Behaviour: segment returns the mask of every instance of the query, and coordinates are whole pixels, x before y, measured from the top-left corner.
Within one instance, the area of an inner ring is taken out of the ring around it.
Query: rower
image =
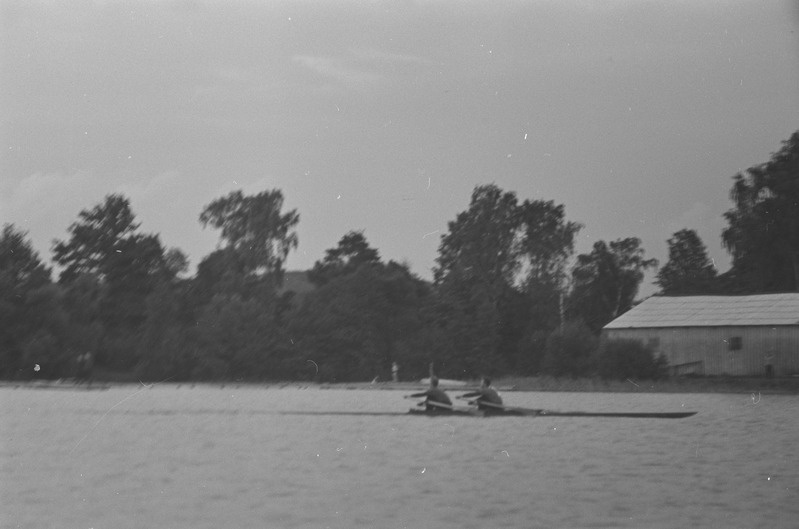
[[[483,377],[480,388],[478,390],[464,394],[461,398],[477,397],[475,401],[479,409],[491,409],[495,410],[498,406],[502,406],[503,402],[501,397],[497,391],[491,385],[491,380],[487,377]]]
[[[441,411],[442,408],[452,408],[452,402],[447,394],[443,390],[438,387],[438,379],[435,377],[430,377],[430,386],[426,391],[410,395],[411,398],[426,397],[425,402],[427,412],[428,411]]]

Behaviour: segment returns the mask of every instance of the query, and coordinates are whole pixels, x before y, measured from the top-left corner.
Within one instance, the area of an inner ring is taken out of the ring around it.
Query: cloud
[[[197,217],[202,205],[190,191],[198,186],[179,171],[166,171],[148,176],[127,177],[125,182],[100,176],[91,171],[35,173],[13,184],[6,183],[0,198],[0,218],[3,223],[10,223],[27,232],[34,246],[42,258],[49,259],[53,239],[64,239],[68,237],[67,228],[78,219],[79,212],[101,203],[107,194],[120,193],[130,199],[132,209],[144,232],[162,234],[162,240],[167,246],[188,244],[188,252],[196,259],[212,247],[216,234],[202,232]]]
[[[306,55],[293,55],[292,61],[325,80],[339,86],[355,89],[362,89],[384,81],[390,77],[400,75],[403,70],[420,66],[428,66],[435,63],[431,60],[421,56],[411,54],[387,52],[373,48],[358,49],[352,48],[342,55],[336,56]]]
[[[304,55],[298,55],[292,58],[294,62],[312,71],[326,79],[335,81],[336,83],[355,88],[362,87],[379,81],[382,77],[381,75],[371,72],[359,69],[347,64],[346,60],[339,58]]]
[[[132,202],[143,201],[172,201],[181,196],[179,191],[188,187],[189,182],[181,182],[181,174],[177,171],[167,171],[148,177],[127,178],[123,183],[108,178],[100,177],[92,171],[77,171],[69,173],[58,172],[36,173],[22,179],[5,194],[6,198],[0,202],[0,209],[5,217],[20,220],[41,218],[52,219],[52,212],[55,208],[76,220],[79,210],[93,207],[109,194],[120,193],[130,198]]]
[[[358,59],[374,63],[378,62],[383,63],[400,63],[424,65],[433,65],[434,61],[417,55],[397,53],[386,52],[372,48],[356,49],[351,50],[352,55]]]
[[[704,202],[694,202],[689,209],[685,211],[672,221],[668,226],[671,233],[684,229],[695,229],[708,225],[716,215],[711,212],[711,208]]]
[[[49,260],[50,250],[53,240],[65,238],[68,226],[76,220],[78,212],[101,200],[104,195],[113,191],[113,184],[98,178],[91,171],[76,171],[71,173],[55,172],[38,172],[21,179],[16,183],[6,182],[0,200],[0,217],[3,223],[10,223],[28,233],[34,247],[43,259]]]
[[[67,205],[75,202],[84,201],[87,193],[93,191],[97,192],[98,186],[102,187],[102,182],[98,182],[91,171],[78,171],[71,173],[52,172],[48,173],[38,172],[21,179],[15,186],[11,186],[10,192],[4,194],[5,198],[0,202],[4,217],[25,221],[39,217],[49,217],[54,209],[64,210]]]
[[[132,200],[141,200],[145,201],[158,200],[173,200],[177,197],[181,197],[180,189],[185,187],[186,182],[181,183],[181,173],[178,171],[165,171],[147,179],[141,180],[130,181],[120,186],[118,189]]]

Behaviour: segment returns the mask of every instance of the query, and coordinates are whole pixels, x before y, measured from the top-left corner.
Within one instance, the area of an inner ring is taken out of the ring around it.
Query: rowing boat
[[[482,406],[494,412],[507,413],[513,415],[525,415],[559,417],[606,417],[629,418],[669,418],[673,419],[690,417],[698,413],[694,411],[674,412],[604,412],[558,411],[538,409],[531,409],[516,407],[510,407],[487,402],[481,402]]]
[[[407,413],[411,415],[421,415],[434,417],[441,416],[485,416],[482,410],[478,410],[475,408],[455,408],[447,410],[448,409],[429,409],[411,408]]]
[[[670,419],[686,418],[695,415],[696,411],[676,412],[594,412],[572,411],[561,411],[504,406],[486,402],[481,402],[482,410],[474,407],[457,407],[439,403],[429,402],[434,407],[430,409],[411,408],[408,413],[414,415],[424,415],[433,417],[440,416],[460,416],[483,417],[511,416],[522,417],[585,417]]]
[[[521,410],[517,409],[502,411],[479,410],[475,408],[431,411],[423,409],[411,408],[407,413],[413,415],[423,415],[431,417],[452,416],[487,417],[496,417],[500,416],[509,417],[513,416],[518,417],[585,417],[608,418],[638,418],[661,419],[675,419],[691,417],[698,412],[603,412],[561,411],[529,409]]]

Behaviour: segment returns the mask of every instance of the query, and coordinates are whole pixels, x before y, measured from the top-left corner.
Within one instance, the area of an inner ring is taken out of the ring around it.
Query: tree
[[[566,272],[566,266],[574,251],[574,239],[583,225],[565,220],[565,209],[563,205],[555,205],[553,201],[525,201],[521,207],[521,221],[524,232],[521,244],[520,253],[527,267],[526,279],[527,285],[551,285],[560,288]]]
[[[657,259],[646,259],[638,238],[631,237],[610,242],[598,241],[594,244],[591,254],[579,254],[572,271],[573,287],[569,301],[569,311],[572,318],[580,318],[596,333],[606,324],[631,308],[646,270],[657,265]]]
[[[377,250],[371,248],[361,232],[349,232],[339,242],[336,248],[327,250],[325,260],[316,262],[308,277],[319,287],[305,295],[302,304],[292,318],[291,331],[298,349],[308,355],[303,362],[311,358],[319,368],[319,373],[313,374],[324,380],[368,380],[378,376],[389,378],[391,362],[398,361],[406,373],[417,360],[418,348],[411,346],[419,343],[414,339],[423,326],[421,312],[423,305],[430,296],[430,287],[411,274],[406,266],[393,262],[381,263]]]
[[[767,163],[749,168],[745,174],[736,174],[730,195],[735,207],[724,213],[729,226],[722,232],[723,243],[734,258],[730,275],[734,280],[734,288],[741,292],[770,292],[799,290],[799,130],[783,143],[782,149],[773,154]]]
[[[488,292],[500,292],[502,285],[515,285],[519,271],[523,272],[525,282],[558,284],[563,277],[566,264],[573,251],[574,239],[582,225],[566,220],[564,205],[556,205],[553,201],[525,200],[520,206],[514,192],[504,192],[494,184],[475,187],[468,211],[458,214],[455,221],[449,223],[449,231],[441,240],[435,275],[437,284],[449,278],[460,279],[474,278],[477,282],[486,286]]]
[[[365,265],[375,265],[380,264],[379,252],[375,249],[371,248],[362,232],[350,231],[341,238],[336,248],[326,250],[326,254],[324,260],[316,262],[308,275],[309,280],[317,286],[323,285],[335,277],[348,273],[352,273],[359,267]]]
[[[61,283],[69,283],[81,274],[92,274],[104,279],[113,268],[111,262],[122,250],[121,246],[140,227],[130,207],[128,199],[121,195],[112,194],[107,196],[102,204],[98,204],[90,210],[83,210],[78,214],[79,220],[69,227],[70,237],[68,241],[54,241],[53,252],[54,260],[63,267],[60,277]]]
[[[13,225],[4,225],[0,238],[0,376],[7,378],[16,378],[20,376],[34,376],[34,365],[39,365],[39,376],[61,376],[66,366],[60,346],[64,330],[64,315],[60,306],[59,293],[50,280],[50,271],[41,261],[24,232],[16,230]]]
[[[186,273],[189,268],[189,260],[185,253],[177,248],[170,248],[164,255],[165,266],[171,276],[176,277]]]
[[[482,289],[493,303],[497,300],[504,285],[512,284],[520,265],[518,258],[519,250],[518,240],[519,212],[515,192],[504,192],[494,184],[476,187],[473,192],[469,209],[457,215],[456,220],[448,224],[448,233],[442,236],[433,276],[437,284],[450,281],[469,282]]]
[[[115,249],[105,260],[103,271],[103,276],[109,289],[109,295],[113,297],[117,294],[135,294],[137,298],[142,294],[149,293],[156,284],[161,281],[168,281],[174,279],[174,273],[167,265],[164,248],[157,235],[134,233],[120,240],[114,245]]]
[[[589,375],[593,369],[592,358],[598,344],[598,340],[588,327],[580,322],[571,322],[557,329],[551,333],[546,342],[546,351],[542,366],[545,373],[558,377],[563,376],[569,376],[576,377]]]
[[[289,296],[280,296],[278,288],[282,282],[284,262],[290,250],[297,247],[298,240],[295,230],[300,218],[295,209],[282,214],[283,197],[279,189],[246,196],[239,190],[209,203],[200,214],[200,224],[221,230],[222,247],[203,259],[189,288],[190,305],[195,306],[195,317],[199,324],[194,336],[197,345],[192,374],[203,378],[244,379],[251,380],[277,377],[280,372],[281,355],[285,348],[282,315],[287,309]]]
[[[525,316],[524,332],[519,343],[514,369],[530,374],[538,373],[544,355],[546,338],[561,322],[561,308],[566,286],[567,266],[574,252],[574,240],[582,226],[578,223],[566,221],[564,205],[556,205],[551,201],[525,201],[521,208],[524,234],[522,241],[522,256],[526,269],[524,288],[528,300],[527,307],[520,307],[513,312]],[[509,316],[505,316],[502,321],[507,321]]]
[[[137,341],[137,354],[138,362],[134,369],[139,380],[161,381],[166,379],[177,381],[187,379],[195,365],[189,354],[194,345],[191,340],[191,334],[198,322],[188,306],[185,283],[160,282],[148,296],[146,302],[146,318]]]
[[[138,334],[146,318],[146,298],[159,282],[174,280],[174,273],[167,265],[164,249],[157,235],[140,233],[128,199],[121,195],[112,194],[105,197],[104,201],[91,209],[80,211],[78,220],[69,227],[70,238],[65,241],[55,241],[53,248],[54,260],[63,267],[59,282],[67,288],[84,276],[94,277],[102,286],[98,310],[92,319],[101,322],[103,336],[97,358],[98,363],[119,369],[131,369],[137,361],[134,336]]]
[[[473,282],[461,282],[449,281],[436,288],[437,302],[429,311],[428,320],[434,324],[443,339],[439,340],[434,350],[430,351],[430,361],[434,361],[439,368],[446,371],[450,377],[472,377],[504,371],[505,367],[499,354],[501,339],[500,331],[502,322],[499,304],[501,293],[497,293],[497,298],[493,299],[488,295],[485,289]]]
[[[514,192],[505,192],[494,184],[475,187],[468,210],[457,215],[455,221],[449,223],[449,232],[442,237],[434,277],[444,308],[442,320],[453,344],[462,340],[463,369],[469,371],[487,363],[497,369],[523,366],[528,371],[537,367],[540,358],[530,358],[537,333],[549,334],[559,320],[559,300],[564,287],[565,268],[573,252],[574,239],[581,226],[566,220],[564,207],[551,201],[526,200],[520,205]]]
[[[684,229],[676,232],[668,239],[669,253],[669,259],[665,266],[659,270],[656,281],[664,295],[698,294],[707,293],[713,290],[713,281],[716,276],[716,269],[707,254],[706,247],[694,230]]]
[[[521,214],[515,193],[504,191],[494,184],[475,187],[468,210],[458,214],[448,225],[448,233],[442,236],[434,276],[440,301],[437,312],[438,325],[447,336],[452,349],[439,353],[446,358],[437,365],[447,364],[460,375],[478,375],[486,366],[498,364],[498,350],[500,342],[501,304],[506,289],[513,285],[520,267]]]
[[[131,209],[128,199],[120,195],[108,195],[102,203],[89,210],[82,210],[79,214],[79,220],[69,227],[70,237],[68,241],[54,241],[53,252],[54,260],[63,267],[60,277],[60,283],[70,283],[83,274],[94,275],[112,291],[148,291],[156,281],[175,276],[167,265],[165,252],[157,235],[143,234],[137,232],[139,226]]]
[[[280,279],[282,272],[282,266],[290,250],[297,248],[298,240],[295,230],[299,220],[299,214],[294,209],[282,215],[283,196],[280,190],[265,191],[252,196],[246,196],[240,191],[235,191],[208,204],[201,213],[200,221],[204,228],[209,225],[221,231],[221,237],[227,248],[236,253],[244,267],[244,273],[250,275],[273,275]]]
[[[81,274],[68,284],[62,286],[62,306],[68,317],[68,330],[66,334],[65,349],[74,360],[80,355],[90,352],[98,356],[102,350],[102,342],[107,333],[101,317],[107,294],[107,286],[96,277],[88,274]]]
[[[227,295],[221,294],[215,296],[203,309],[199,315],[197,335],[197,355],[194,364],[193,376],[206,379],[239,380],[259,380],[270,378],[272,365],[271,350],[279,334],[275,326],[275,320],[270,308],[256,299],[244,299],[237,294]]]
[[[0,281],[12,296],[19,295],[26,291],[40,287],[50,283],[50,271],[41,261],[37,253],[27,239],[27,233],[15,229],[14,225],[6,224],[3,228],[0,237]]]
[[[228,295],[234,293],[244,296],[252,295],[252,290],[247,287],[247,279],[244,266],[237,252],[230,248],[223,248],[215,251],[205,257],[198,266],[196,275],[192,280],[191,290],[194,306],[200,307],[208,302],[217,294],[223,294]]]
[[[15,333],[21,355],[17,373],[22,375],[22,378],[58,378],[72,375],[73,357],[65,346],[68,327],[67,315],[62,307],[60,290],[57,285],[49,283],[39,288],[31,291],[26,296],[17,313],[19,325],[8,330]]]
[[[599,348],[596,355],[597,369],[598,375],[604,379],[612,379],[625,380],[633,378],[642,379],[657,379],[667,374],[667,362],[664,355],[656,356],[653,350],[637,340],[605,340]]]

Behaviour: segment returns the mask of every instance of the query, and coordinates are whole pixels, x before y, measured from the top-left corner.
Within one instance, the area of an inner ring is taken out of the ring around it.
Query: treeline
[[[99,377],[123,374],[145,381],[225,380],[248,381],[281,380],[332,381],[390,379],[392,362],[399,363],[401,379],[424,377],[433,361],[440,376],[461,378],[490,374],[626,377],[656,377],[664,364],[638,343],[600,343],[599,332],[604,325],[632,307],[645,272],[657,266],[634,237],[596,242],[589,253],[574,256],[574,241],[582,226],[566,218],[564,206],[545,200],[522,199],[494,185],[476,186],[467,209],[456,216],[441,239],[432,283],[419,278],[404,264],[383,260],[361,231],[346,232],[307,273],[308,289],[286,289],[284,263],[297,244],[298,211],[283,211],[283,194],[276,189],[249,196],[237,191],[209,203],[198,216],[202,225],[220,231],[220,248],[203,258],[194,275],[188,276],[188,258],[178,249],[164,247],[157,234],[142,233],[126,196],[110,195],[103,202],[80,212],[64,240],[54,241],[51,258],[60,271],[57,283],[23,232],[6,224],[0,237],[0,377],[7,379],[60,378],[80,375],[88,352]],[[656,281],[664,294],[736,293],[795,291],[799,282],[799,131],[766,163],[735,176],[731,194],[734,206],[725,215],[729,225],[720,236],[733,257],[731,270],[718,274],[695,230],[678,230],[669,241],[669,260],[658,272]]]

